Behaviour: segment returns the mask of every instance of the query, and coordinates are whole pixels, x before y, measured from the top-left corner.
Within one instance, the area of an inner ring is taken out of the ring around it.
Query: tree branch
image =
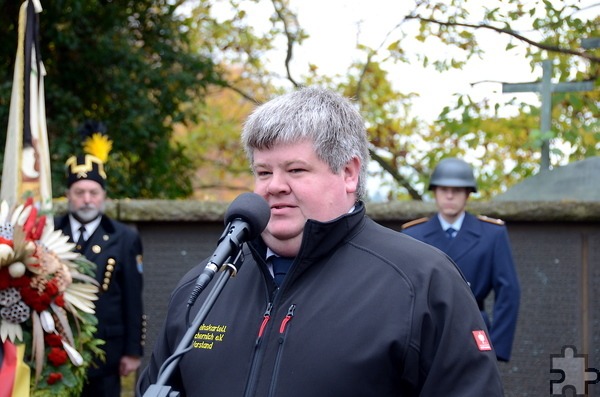
[[[540,43],[527,38],[516,32],[511,30],[499,28],[493,26],[482,24],[471,24],[455,22],[448,22],[440,21],[415,15],[411,15],[404,17],[407,19],[416,19],[424,22],[431,23],[443,26],[457,26],[475,29],[486,29],[494,31],[500,34],[506,34],[535,47],[544,50],[557,53],[568,54],[581,57],[595,63],[600,63],[600,58],[592,55],[584,50],[574,50],[567,48],[557,46],[553,46]]]
[[[413,200],[423,200],[422,195],[412,187],[411,183],[407,180],[387,161],[382,157],[377,154],[374,150],[370,149],[369,151],[372,159],[378,163],[381,167],[391,175],[394,180],[407,190],[408,193]]]
[[[236,87],[232,85],[228,82],[224,82],[223,87],[230,89],[235,92],[247,100],[255,104],[255,105],[259,105],[262,103],[258,99],[250,94],[247,93],[239,88]]]
[[[284,28],[284,32],[287,40],[287,46],[285,64],[286,72],[288,80],[295,86],[293,87],[299,87],[299,85],[291,75],[290,66],[291,61],[293,57],[293,47],[296,41],[294,34],[290,32],[289,26],[286,17],[278,6],[278,0],[272,0],[273,5],[278,17],[283,24]]]

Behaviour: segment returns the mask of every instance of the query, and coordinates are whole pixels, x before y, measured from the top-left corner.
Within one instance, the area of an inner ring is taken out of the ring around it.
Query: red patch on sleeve
[[[474,330],[476,331],[472,331],[473,336],[480,351],[487,351],[492,350],[491,345],[485,332],[486,331],[480,330]]]

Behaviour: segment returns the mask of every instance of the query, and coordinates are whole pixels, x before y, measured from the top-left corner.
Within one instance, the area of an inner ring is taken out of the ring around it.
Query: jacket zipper
[[[271,302],[269,302],[265,311],[263,315],[263,320],[260,327],[255,343],[254,352],[253,358],[244,396],[250,396],[254,394],[255,380],[257,373],[258,363],[262,356],[260,348],[264,331],[270,319],[272,307],[273,306]]]
[[[258,348],[267,324],[270,319],[270,315],[272,308],[272,303],[269,302],[266,310],[263,316],[263,320],[259,329],[259,331],[256,342],[256,347],[254,348]]]
[[[288,309],[288,311],[286,315],[282,321],[279,328],[279,333],[278,340],[279,344],[272,378],[269,392],[269,396],[273,396],[275,391],[275,387],[277,382],[280,366],[281,358],[283,354],[283,349],[288,329],[288,325],[294,316],[296,305],[292,304]]]

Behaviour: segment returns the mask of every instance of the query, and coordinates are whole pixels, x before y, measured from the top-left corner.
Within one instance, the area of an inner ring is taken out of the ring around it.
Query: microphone
[[[196,285],[188,301],[188,306],[192,306],[201,292],[212,279],[214,275],[227,261],[238,253],[245,242],[252,240],[261,234],[266,227],[270,218],[270,208],[266,201],[259,195],[254,193],[243,193],[236,198],[230,205],[227,210],[225,216],[225,229],[223,233],[219,238],[217,247],[213,254],[210,258],[204,270],[197,280]]]

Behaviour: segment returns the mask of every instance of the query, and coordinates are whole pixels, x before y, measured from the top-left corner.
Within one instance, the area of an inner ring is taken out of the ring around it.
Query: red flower
[[[57,382],[61,380],[62,378],[63,377],[61,373],[53,372],[48,375],[47,382],[50,385],[52,385]]]
[[[64,296],[65,295],[61,294],[57,296],[56,295],[54,302],[57,306],[62,307],[64,307],[65,302],[64,300]]]
[[[61,347],[62,345],[62,340],[60,336],[56,334],[45,334],[45,337],[44,337],[46,344],[52,347]]]
[[[0,290],[4,290],[10,287],[12,278],[9,274],[8,269],[8,267],[1,267],[0,270]]]
[[[51,297],[53,297],[58,294],[59,291],[58,288],[56,279],[52,279],[46,284],[45,289],[45,293],[49,295]]]
[[[20,291],[21,296],[24,302],[38,312],[44,310],[38,310],[41,306],[40,296],[37,290],[32,288],[28,285],[22,287]]]
[[[43,293],[45,294],[40,295],[39,305],[37,306],[36,311],[41,312],[47,309],[50,305],[52,301],[51,297],[49,294]]]
[[[2,237],[0,237],[0,244],[4,244],[10,246],[12,248],[14,248],[14,244],[13,241]]]
[[[21,285],[20,293],[24,302],[38,312],[41,312],[47,309],[55,296],[57,296],[59,292],[56,280],[54,279],[49,281],[46,285],[43,293],[40,294],[38,290],[30,287],[29,283],[29,279],[23,280],[22,284],[28,284],[26,285]]]
[[[48,359],[53,365],[57,367],[61,365],[66,363],[68,358],[67,353],[61,348],[53,347],[48,355]]]
[[[23,229],[26,235],[26,240],[31,240],[31,236],[33,229],[34,228],[38,212],[36,208],[32,205],[31,210],[27,219],[23,225]],[[26,208],[31,204],[27,203],[24,208]]]
[[[25,275],[18,278],[15,278],[10,280],[11,286],[15,287],[20,289],[25,287],[29,287],[31,282],[31,278],[29,276]]]
[[[42,235],[46,222],[46,217],[47,216],[43,215],[38,218],[38,219],[33,228],[31,231],[30,236],[31,240],[36,241],[40,239]]]

